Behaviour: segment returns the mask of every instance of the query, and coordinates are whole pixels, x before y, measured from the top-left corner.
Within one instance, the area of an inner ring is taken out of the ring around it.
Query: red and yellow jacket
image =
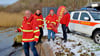
[[[38,26],[39,28],[40,26],[40,28],[44,26],[44,23],[42,14],[38,15],[36,15],[36,13],[32,16],[34,16],[34,19],[36,19]]]
[[[65,24],[67,28],[70,21],[70,14],[68,13],[66,14],[61,18],[60,22],[61,24]]]
[[[25,16],[23,22],[22,21],[22,25],[19,29],[18,27],[18,30],[20,33],[22,30],[23,33],[22,42],[29,42],[36,41],[37,42],[39,38],[40,32],[38,27],[36,23],[35,22],[33,15],[32,14],[28,20],[27,19]]]
[[[56,14],[53,15],[53,16],[49,14],[46,18],[47,29],[49,30],[53,30],[53,29],[52,25],[57,26],[58,22],[58,18]]]

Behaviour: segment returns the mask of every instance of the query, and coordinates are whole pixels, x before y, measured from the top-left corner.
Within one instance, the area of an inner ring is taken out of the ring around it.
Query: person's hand
[[[34,41],[37,43],[38,43],[38,41]]]
[[[15,30],[15,32],[18,32],[18,30]]]
[[[38,45],[38,41],[35,41],[35,45]]]

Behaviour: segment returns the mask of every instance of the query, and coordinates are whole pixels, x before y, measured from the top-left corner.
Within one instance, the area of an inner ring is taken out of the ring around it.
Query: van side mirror
[[[85,22],[86,21],[89,21],[90,20],[89,17],[84,17]]]

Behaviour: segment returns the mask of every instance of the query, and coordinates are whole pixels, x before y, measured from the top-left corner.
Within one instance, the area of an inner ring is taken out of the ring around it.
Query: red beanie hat
[[[53,8],[52,10],[51,8],[50,12],[53,11],[54,12]]]

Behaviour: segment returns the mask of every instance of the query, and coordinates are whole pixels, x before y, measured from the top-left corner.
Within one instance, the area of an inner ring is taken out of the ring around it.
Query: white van
[[[71,12],[71,20],[69,24],[69,29],[72,33],[74,31],[86,34],[92,37],[96,43],[100,44],[100,12],[98,11],[87,11],[81,10],[83,11],[79,10],[81,11],[75,11]]]

